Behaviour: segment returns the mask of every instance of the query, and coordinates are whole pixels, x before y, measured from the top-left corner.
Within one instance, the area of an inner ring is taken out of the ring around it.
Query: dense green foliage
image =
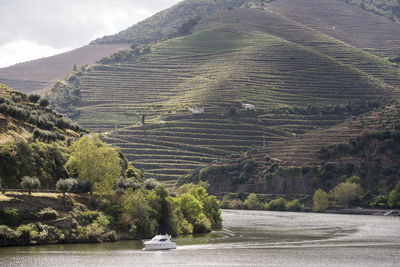
[[[329,207],[329,203],[328,194],[324,191],[320,189],[319,189],[315,191],[313,197],[313,210],[316,212],[323,212]]]
[[[67,173],[64,167],[67,160],[67,156],[62,146],[56,143],[48,144],[37,142],[20,140],[18,141],[2,145],[0,145],[0,175],[2,188],[18,188],[23,176],[36,176],[40,181],[42,188],[53,188],[60,177],[67,177]]]
[[[121,159],[117,149],[103,143],[100,139],[98,135],[85,135],[77,141],[73,143],[69,149],[70,156],[66,165],[66,167],[69,171],[70,175],[78,177],[83,180],[90,181],[93,185],[96,192],[109,193],[113,188],[122,171],[121,164]]]
[[[63,82],[56,82],[53,86],[49,95],[48,96],[51,102],[50,107],[58,112],[62,113],[71,118],[73,118],[80,114],[77,108],[80,104],[80,95],[81,93],[79,87],[79,73],[73,75],[74,79],[70,82],[74,85],[72,86]]]

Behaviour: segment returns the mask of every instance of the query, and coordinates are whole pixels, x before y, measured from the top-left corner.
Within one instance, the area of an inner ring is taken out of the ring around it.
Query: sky
[[[182,0],[0,0],[0,67],[6,67],[17,63],[62,53],[87,44],[91,41],[100,37],[116,33],[127,28],[140,21],[181,1]]]

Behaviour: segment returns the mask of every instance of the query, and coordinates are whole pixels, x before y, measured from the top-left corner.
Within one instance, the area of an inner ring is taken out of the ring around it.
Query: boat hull
[[[176,249],[177,247],[175,243],[171,242],[170,243],[162,244],[145,244],[145,248],[142,249],[148,251],[153,250],[167,250]]]

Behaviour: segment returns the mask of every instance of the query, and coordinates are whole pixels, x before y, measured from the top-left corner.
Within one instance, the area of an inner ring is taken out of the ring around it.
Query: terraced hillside
[[[42,90],[47,87],[51,87],[56,80],[64,79],[67,73],[71,71],[75,65],[79,68],[83,65],[88,64],[92,64],[100,57],[108,56],[116,52],[116,51],[125,49],[130,46],[127,44],[105,44],[101,45],[88,45],[57,55],[21,63],[5,68],[0,68],[0,82],[13,88],[17,88],[22,92],[29,93]]]
[[[268,146],[317,128],[324,128],[339,124],[352,115],[357,115],[392,99],[400,86],[400,72],[389,62],[279,14],[252,9],[235,9],[221,12],[204,20],[194,28],[194,34],[158,42],[144,49],[140,56],[130,56],[113,64],[99,64],[91,66],[84,72],[75,74],[77,79],[67,85],[80,90],[81,98],[80,115],[75,118],[81,125],[97,132],[109,132],[103,137],[107,141],[119,146],[135,166],[144,169],[148,176],[154,176],[161,180],[173,182],[177,177],[226,155],[246,150],[253,146]],[[204,109],[204,114],[190,114],[188,107],[199,107]],[[256,111],[241,109],[243,102],[255,105]],[[145,114],[145,125],[140,124]]]
[[[298,136],[293,136],[281,142],[273,143],[255,153],[257,158],[262,159],[267,155],[278,160],[282,166],[293,167],[298,167],[304,164],[311,165],[318,165],[320,161],[317,156],[320,149],[325,146],[337,144],[346,143],[352,138],[359,136],[366,132],[371,132],[388,130],[392,131],[400,129],[400,103],[382,107],[366,113],[358,117],[351,118],[340,124],[330,127],[313,130]],[[345,160],[343,157],[341,160]]]
[[[266,10],[292,20],[354,46],[385,57],[395,57],[400,55],[400,27],[399,23],[395,23],[386,18],[365,10],[353,5],[346,5],[340,0],[276,0],[266,4]],[[352,2],[361,2],[358,0],[345,0]],[[385,0],[379,0],[373,2],[384,2]],[[395,1],[386,1],[393,4]]]

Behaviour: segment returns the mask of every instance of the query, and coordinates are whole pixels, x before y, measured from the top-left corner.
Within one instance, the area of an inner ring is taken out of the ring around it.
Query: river
[[[224,210],[222,214],[224,221],[224,230],[194,237],[180,237],[175,239],[179,249],[168,251],[142,251],[141,241],[122,241],[113,243],[93,244],[49,245],[44,246],[0,248],[0,266],[117,266],[353,266],[400,266],[400,217],[394,217],[301,213],[254,211]]]

